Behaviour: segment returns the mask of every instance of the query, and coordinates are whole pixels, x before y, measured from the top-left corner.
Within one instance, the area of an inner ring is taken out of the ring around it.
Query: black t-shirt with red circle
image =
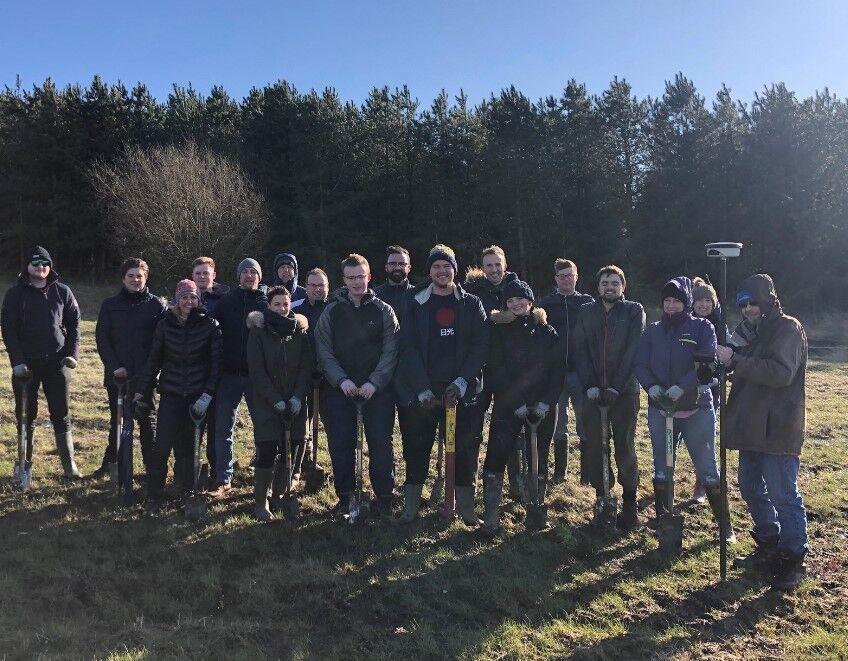
[[[460,303],[454,294],[440,295],[433,293],[425,304],[428,308],[428,317],[430,321],[430,343],[427,370],[431,383],[448,383],[456,379],[456,321],[457,311]]]

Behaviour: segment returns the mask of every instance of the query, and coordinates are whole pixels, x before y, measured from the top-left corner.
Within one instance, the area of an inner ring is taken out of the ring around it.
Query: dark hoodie
[[[712,407],[712,393],[708,390],[699,396],[695,354],[714,356],[716,351],[716,337],[712,324],[706,319],[696,317],[691,314],[692,302],[692,284],[688,277],[681,276],[671,280],[663,287],[662,298],[672,295],[684,302],[684,311],[670,316],[664,313],[661,320],[650,324],[640,339],[635,365],[635,375],[646,392],[656,384],[666,389],[675,384],[685,391],[678,403],[678,408],[683,411],[689,411],[699,407]],[[652,400],[649,405],[655,406]]]
[[[207,311],[210,316],[214,317],[219,303],[224,296],[229,293],[230,289],[227,285],[217,282],[213,282],[211,289],[200,293],[200,301]]]
[[[30,283],[27,269],[20,273],[16,284],[9,289],[5,295],[0,316],[0,325],[11,365],[29,364],[35,360],[70,357],[77,358],[80,338],[80,311],[79,306],[71,290],[60,282],[49,253],[39,245],[26,255],[37,255],[50,262],[50,269],[45,288],[37,288]]]
[[[305,288],[298,284],[299,269],[297,260],[294,254],[285,252],[281,252],[275,257],[273,265],[273,284],[285,286],[289,291],[291,295],[292,303],[305,299],[307,295]],[[293,263],[295,275],[293,279],[287,282],[283,282],[278,275],[278,267],[285,261],[289,261]]]
[[[758,303],[762,314],[756,326],[744,320],[734,332],[744,337],[749,344],[736,350],[732,364],[732,385],[727,405],[726,437],[728,448],[775,454],[800,455],[805,433],[805,378],[808,348],[807,338],[803,327],[798,320],[783,313],[772,279],[767,274],[756,274],[741,282],[740,290],[747,290]]]

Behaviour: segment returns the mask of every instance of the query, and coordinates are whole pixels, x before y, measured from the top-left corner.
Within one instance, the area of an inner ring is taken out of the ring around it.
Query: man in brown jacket
[[[805,576],[804,560],[808,547],[806,511],[797,487],[797,480],[805,428],[805,376],[808,346],[805,331],[798,320],[783,313],[770,275],[758,274],[744,279],[735,298],[744,319],[730,338],[731,347],[721,346],[717,348],[718,359],[732,372],[732,386],[726,410],[726,442],[728,448],[739,450],[738,479],[741,493],[753,518],[756,549],[751,555],[735,560],[736,567],[765,569],[773,575],[773,588],[784,591],[792,591]]]

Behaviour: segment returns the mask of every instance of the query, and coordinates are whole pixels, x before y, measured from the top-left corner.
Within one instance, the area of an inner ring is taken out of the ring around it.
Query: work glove
[[[654,385],[649,388],[648,393],[650,398],[658,402],[666,393],[664,389],[659,385]]]
[[[606,388],[604,392],[606,405],[611,406],[618,399],[619,395],[619,391],[617,389],[609,387],[611,388]]]
[[[428,389],[418,395],[418,399],[421,405],[425,408],[430,409],[434,408],[438,405],[438,401],[435,396],[432,390]]]
[[[208,393],[204,393],[198,397],[192,407],[192,411],[196,417],[201,417],[205,416],[207,410],[212,400],[212,396]]]
[[[63,366],[73,370],[77,367],[78,361],[74,358],[70,356],[67,356],[62,359],[61,364]]]
[[[587,389],[586,394],[587,398],[592,401],[597,401],[600,397],[600,389],[597,387],[591,387]]]
[[[302,402],[299,398],[292,396],[288,401],[288,407],[290,412],[293,417],[297,416],[301,410],[302,406]]]
[[[538,402],[532,407],[533,411],[540,419],[544,419],[550,410],[550,406],[546,403],[542,402]]]
[[[528,408],[526,404],[522,404],[521,406],[514,410],[514,414],[517,418],[524,419],[526,418],[529,412]]]
[[[456,395],[454,399],[458,400],[465,396],[467,388],[467,381],[461,377],[457,377],[448,387],[446,390],[446,395],[453,388],[455,388]]]
[[[276,413],[281,414],[285,413],[287,406],[286,402],[283,400],[279,400],[281,401],[276,402],[273,407]]]
[[[13,376],[18,379],[27,378],[30,373],[29,369],[26,364],[20,364],[13,367]]]
[[[666,394],[667,397],[676,402],[682,397],[684,393],[683,389],[676,385],[673,385],[667,389]]]
[[[366,381],[359,389],[359,393],[365,400],[369,400],[376,392],[376,387],[370,382]]]
[[[348,397],[354,397],[357,393],[358,390],[355,384],[349,379],[344,379],[340,384],[340,388],[344,394]]]
[[[697,368],[696,375],[699,383],[703,385],[707,385],[713,380],[714,368],[714,364],[700,363]]]
[[[113,375],[116,381],[121,381],[128,379],[128,372],[126,368],[121,367],[113,371]]]

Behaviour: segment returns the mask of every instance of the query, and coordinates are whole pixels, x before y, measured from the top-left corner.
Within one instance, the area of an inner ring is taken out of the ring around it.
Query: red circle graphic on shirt
[[[437,310],[436,317],[437,324],[442,327],[451,327],[454,325],[455,317],[455,311],[451,308],[441,308]]]

